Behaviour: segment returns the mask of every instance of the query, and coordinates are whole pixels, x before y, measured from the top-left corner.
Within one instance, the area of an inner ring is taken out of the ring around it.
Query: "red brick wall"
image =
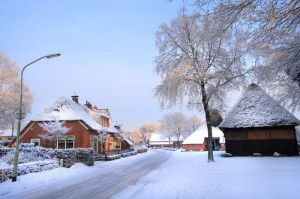
[[[75,144],[74,143],[74,148],[89,148],[90,146],[90,135],[99,135],[95,131],[87,129],[78,121],[66,121],[65,126],[72,129],[65,135],[70,135],[74,136],[74,140]],[[39,126],[37,122],[35,122],[22,131],[22,134],[20,139],[20,143],[30,143],[32,138],[33,139],[40,139],[39,134],[45,133],[45,130],[41,127]],[[49,147],[49,145],[42,141],[42,138],[41,141],[41,146],[45,147]],[[51,145],[52,149],[56,147],[56,142],[52,142],[54,143]]]
[[[186,144],[185,146],[184,144],[184,149],[187,151],[205,151],[206,149],[206,148],[205,144]]]

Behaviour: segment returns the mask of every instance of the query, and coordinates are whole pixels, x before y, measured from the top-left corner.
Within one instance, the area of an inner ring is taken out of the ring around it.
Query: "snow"
[[[155,132],[157,133],[152,133],[149,140],[149,145],[160,145],[169,144],[169,140],[164,134],[160,132]],[[174,135],[172,138],[171,136],[170,142],[178,141],[177,140],[177,139]],[[180,135],[179,141],[183,141],[183,137],[181,136]]]
[[[12,131],[8,129],[9,130],[0,130],[0,137],[3,137],[1,136],[6,137],[11,137],[12,135]],[[14,132],[14,135],[16,135],[16,132]]]
[[[96,123],[95,117],[99,114],[95,112],[91,110],[90,110],[82,105],[78,104],[72,100],[64,97],[60,97],[59,99],[52,104],[49,108],[45,109],[43,113],[39,114],[33,121],[43,121],[64,120],[68,121],[73,120],[81,120],[83,121],[94,130],[104,131],[108,130],[97,122]]]
[[[219,126],[221,128],[240,128],[255,127],[278,126],[295,126],[300,124],[300,121],[293,115],[284,108],[276,101],[264,92],[259,86],[255,84],[251,84],[248,88],[243,94],[238,102],[231,110],[227,115]]]
[[[202,124],[199,128],[188,137],[186,139],[183,143],[184,144],[202,144],[204,143],[204,139],[208,137],[208,133],[207,126],[206,124]],[[219,137],[220,139],[220,143],[225,143],[225,141],[223,133],[220,129],[212,126],[212,137],[216,137],[215,138]]]
[[[123,134],[121,133],[118,134],[123,138],[121,139],[125,140],[130,146],[134,146],[134,143],[128,138]]]
[[[300,157],[238,157],[224,158],[220,157],[221,152],[215,152],[215,162],[207,162],[207,152],[177,152],[167,152],[172,153],[172,157],[156,169],[138,181],[121,192],[117,193],[113,198],[118,199],[139,199],[158,198],[171,199],[175,198],[182,199],[188,198],[192,199],[205,198],[209,199],[220,198],[299,198],[300,174],[299,168],[300,162]],[[92,175],[96,172],[100,173],[108,170],[112,171],[118,167],[127,165],[129,162],[140,161],[163,151],[159,150],[153,151],[149,152],[108,162],[96,162],[95,166],[90,167],[77,163],[69,169],[63,168],[59,168],[39,173],[34,173],[18,177],[18,181],[13,183],[10,180],[0,184],[0,198],[5,197],[6,193],[22,193],[23,190],[40,186],[61,186],[69,181],[69,179],[75,180],[87,175]]]

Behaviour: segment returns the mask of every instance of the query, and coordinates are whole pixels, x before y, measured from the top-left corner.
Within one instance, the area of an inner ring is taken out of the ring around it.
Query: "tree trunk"
[[[202,101],[205,113],[206,120],[207,124],[208,136],[208,155],[208,162],[213,162],[214,160],[213,154],[212,139],[212,131],[210,115],[209,105],[208,100],[209,102],[205,88],[205,84],[204,81],[201,81],[201,87]]]

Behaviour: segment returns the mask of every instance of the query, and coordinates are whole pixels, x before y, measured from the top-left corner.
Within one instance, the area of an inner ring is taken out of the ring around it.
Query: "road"
[[[3,197],[5,198],[15,198],[22,199],[20,198],[33,199],[56,199],[63,198],[82,199],[91,198],[104,199],[109,198],[127,187],[136,183],[141,178],[152,171],[158,168],[160,165],[171,157],[171,152],[159,150],[157,151],[154,150],[151,155],[147,155],[142,158],[134,159],[134,161],[128,161],[128,163],[115,166],[111,168],[106,168],[105,171],[96,172],[91,175],[71,177],[62,181],[58,181],[57,184],[36,186],[33,188],[27,189],[19,193],[11,193]]]

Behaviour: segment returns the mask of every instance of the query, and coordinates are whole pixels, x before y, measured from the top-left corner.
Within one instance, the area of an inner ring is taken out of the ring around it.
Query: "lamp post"
[[[17,114],[18,115],[17,118],[18,122],[17,129],[16,143],[15,148],[14,162],[13,169],[12,182],[13,182],[17,181],[17,175],[19,154],[19,150],[20,132],[21,127],[22,111],[22,107],[23,89],[23,73],[26,68],[30,65],[42,59],[47,58],[49,59],[52,58],[60,56],[60,54],[50,54],[39,58],[28,64],[24,66],[21,72],[21,79],[20,92],[19,111]]]

